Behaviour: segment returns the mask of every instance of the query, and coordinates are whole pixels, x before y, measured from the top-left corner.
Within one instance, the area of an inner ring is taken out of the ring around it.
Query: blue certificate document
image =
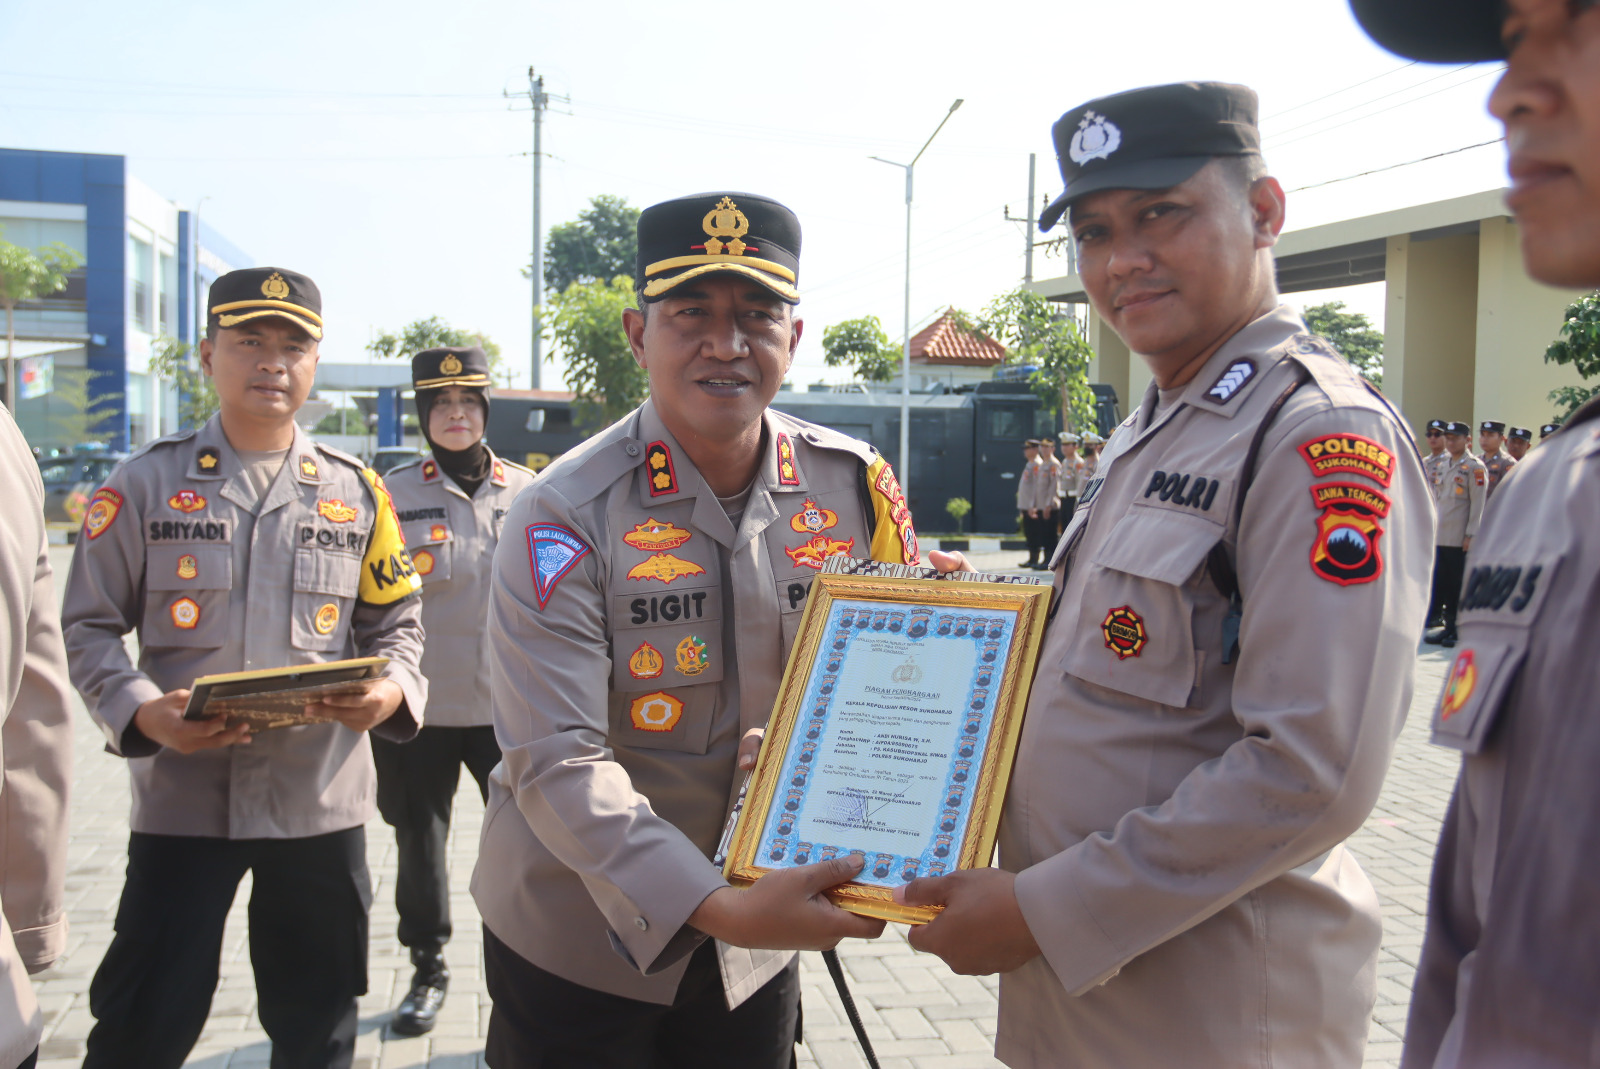
[[[1015,632],[1016,610],[978,614],[885,608],[866,601],[834,600],[827,620],[820,672],[814,673],[803,699],[802,741],[783,770],[778,804],[768,814],[757,856],[772,868],[804,864],[854,852],[865,853],[868,865],[857,882],[891,888],[916,877],[949,871],[964,844],[974,768],[981,768],[988,747],[994,677]]]
[[[850,885],[860,912],[902,920],[888,900],[891,889],[917,877],[987,865],[1032,670],[1049,588],[937,582],[912,579],[822,575],[814,588],[758,765],[730,861],[730,879],[856,853],[864,856],[864,870]],[[854,908],[849,894],[839,904]]]

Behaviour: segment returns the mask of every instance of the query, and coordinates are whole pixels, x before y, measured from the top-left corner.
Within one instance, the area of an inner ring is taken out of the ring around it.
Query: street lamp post
[[[904,332],[902,362],[901,404],[898,466],[899,481],[909,509],[909,437],[910,403],[909,379],[910,373],[911,310],[910,295],[911,265],[911,218],[913,199],[913,177],[915,165],[954,112],[964,103],[958,98],[909,164],[902,164],[876,156],[870,157],[877,161],[903,168],[905,172],[906,240],[904,290]]]

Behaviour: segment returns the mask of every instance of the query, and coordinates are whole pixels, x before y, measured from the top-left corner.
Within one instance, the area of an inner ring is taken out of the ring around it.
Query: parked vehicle
[[[378,447],[368,465],[381,476],[394,468],[423,456],[423,452],[415,448],[406,446]]]
[[[85,452],[38,458],[44,489],[44,513],[47,522],[80,524],[90,499],[116,466],[127,454],[101,451]]]

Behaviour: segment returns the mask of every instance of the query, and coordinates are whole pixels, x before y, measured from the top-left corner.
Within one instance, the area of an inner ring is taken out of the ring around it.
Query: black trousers
[[[489,1069],[790,1069],[796,1062],[795,1045],[800,1039],[800,994],[797,959],[733,1011],[728,1009],[713,941],[707,940],[693,954],[673,1005],[659,1005],[593,990],[546,972],[514,952],[484,927],[485,979],[493,1004],[485,1052]]]
[[[1059,533],[1065,533],[1066,528],[1070,523],[1074,514],[1078,500],[1077,496],[1064,496],[1059,499],[1060,507],[1057,516]]]
[[[370,892],[363,827],[300,839],[233,840],[131,833],[129,842],[127,876],[115,923],[115,935],[90,985],[90,1009],[97,1022],[88,1037],[84,1069],[179,1069],[202,1031],[217,984],[225,919],[243,874],[253,873],[249,912],[249,944],[257,991],[259,1019],[272,1042],[271,1069],[345,1069],[352,1064],[357,1024],[357,997],[365,992]]]
[[[492,725],[466,728],[423,727],[413,740],[399,744],[373,735],[371,739],[377,775],[377,801],[383,819],[395,829],[398,857],[395,899],[399,916],[398,937],[401,944],[421,953],[437,953],[452,936],[449,906],[447,839],[462,764],[469,769],[486,803],[488,775],[501,758]]]
[[[38,1048],[35,1048],[15,1069],[35,1069],[37,1064]]]
[[[1433,586],[1434,604],[1441,619],[1446,633],[1452,635],[1456,633],[1457,616],[1465,573],[1466,550],[1458,546],[1436,546]]]
[[[1031,561],[1037,554],[1047,559],[1054,547],[1056,540],[1056,510],[1041,510],[1039,517],[1033,517],[1024,512],[1022,521],[1025,538],[1027,542]]]

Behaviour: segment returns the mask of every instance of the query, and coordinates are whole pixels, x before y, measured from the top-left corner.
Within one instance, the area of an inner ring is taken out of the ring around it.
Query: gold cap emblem
[[[440,373],[446,376],[452,376],[460,373],[463,366],[459,358],[453,353],[448,353],[443,359],[440,364]]]
[[[273,300],[284,300],[289,296],[290,292],[289,286],[279,272],[275,272],[261,284],[261,293],[267,298]]]
[[[726,249],[727,253],[736,256],[742,255],[747,247],[741,239],[748,231],[749,225],[748,219],[726,195],[703,219],[703,228],[708,237],[704,247],[707,255],[719,255]]]

